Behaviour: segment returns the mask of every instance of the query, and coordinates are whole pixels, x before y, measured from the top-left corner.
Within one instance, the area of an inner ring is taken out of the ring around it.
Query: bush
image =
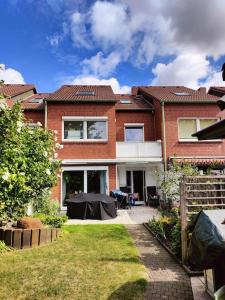
[[[33,201],[32,208],[33,206],[33,212],[35,213],[49,215],[57,215],[59,212],[59,205],[58,201],[50,199],[50,192],[51,191],[47,190],[43,192],[42,195]]]
[[[174,208],[169,211],[163,211],[162,213],[162,217],[158,219],[153,218],[153,219],[149,221],[149,225],[151,229],[156,235],[159,238],[170,247],[172,251],[176,256],[180,258],[181,256],[181,230],[179,212],[178,208]]]
[[[9,247],[2,241],[0,241],[0,254],[6,252],[12,251],[13,249]]]
[[[41,214],[34,214],[35,217],[39,219],[44,224],[54,228],[61,228],[65,223],[68,219],[68,217],[66,216],[57,216]]]

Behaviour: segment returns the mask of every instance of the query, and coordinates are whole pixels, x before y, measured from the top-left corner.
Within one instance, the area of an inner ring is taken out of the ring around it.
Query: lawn
[[[146,279],[147,275],[145,268],[138,258],[137,251],[132,241],[125,228],[120,225],[86,225],[65,226],[63,236],[52,244],[30,250],[16,251],[5,253],[0,255],[0,299],[30,299],[34,300],[41,299],[70,299],[85,300],[89,299],[94,300],[107,299],[111,300],[118,299],[130,299],[135,300],[144,299],[144,294],[147,283]]]

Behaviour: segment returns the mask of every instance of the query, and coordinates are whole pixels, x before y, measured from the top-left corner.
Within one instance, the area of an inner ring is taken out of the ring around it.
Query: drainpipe
[[[166,136],[165,121],[165,115],[164,106],[164,102],[161,102],[162,110],[162,126],[163,142],[163,150],[164,166],[164,172],[168,171],[167,170],[167,160],[166,145]]]
[[[45,120],[44,125],[46,129],[47,127],[47,115],[48,117],[47,110],[47,101],[44,102],[44,109],[45,107],[44,111],[45,115]]]

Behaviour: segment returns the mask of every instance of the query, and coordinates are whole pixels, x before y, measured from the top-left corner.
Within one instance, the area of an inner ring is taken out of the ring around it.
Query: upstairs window
[[[143,142],[144,140],[144,125],[142,124],[125,124],[125,141],[128,142],[132,141],[133,142]]]
[[[99,118],[93,118],[87,119],[89,118],[82,119],[78,118],[78,120],[76,117],[69,119],[66,116],[63,120],[63,138],[64,140],[75,141],[106,141],[107,139],[107,120]]]
[[[90,90],[79,90],[81,91],[77,91],[76,94],[78,96],[94,96],[95,94],[95,92]]]
[[[215,118],[191,118],[185,119],[182,118],[178,120],[178,130],[179,140],[182,141],[197,141],[199,140],[195,137],[192,137],[192,134],[209,126],[213,124],[219,120]]]

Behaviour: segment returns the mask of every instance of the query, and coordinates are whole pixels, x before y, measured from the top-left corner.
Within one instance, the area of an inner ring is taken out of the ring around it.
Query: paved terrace
[[[141,206],[136,206],[129,209],[120,209],[117,211],[118,215],[116,218],[108,220],[89,220],[72,219],[68,220],[67,225],[72,225],[79,224],[83,225],[90,224],[125,224],[123,225],[130,224],[142,224],[149,221],[153,216],[160,216],[159,211],[151,207]]]

